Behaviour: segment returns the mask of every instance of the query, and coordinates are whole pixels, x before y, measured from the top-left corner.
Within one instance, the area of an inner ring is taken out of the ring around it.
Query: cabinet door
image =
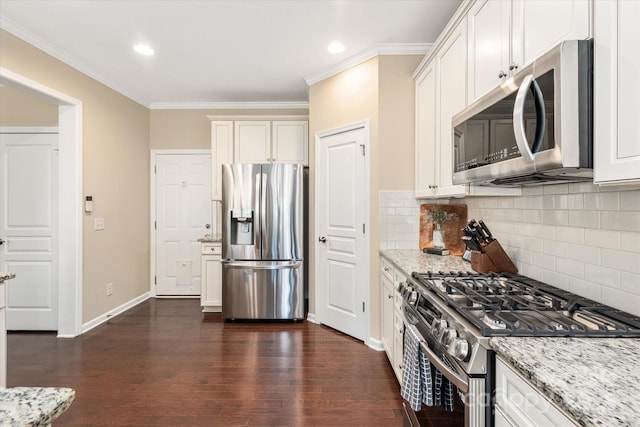
[[[236,121],[234,128],[234,163],[267,163],[271,162],[271,121]]]
[[[444,45],[436,57],[438,82],[437,87],[437,109],[439,116],[437,130],[437,150],[439,150],[438,161],[436,165],[436,175],[439,181],[436,193],[439,197],[452,196],[464,196],[466,188],[464,185],[452,185],[453,161],[452,117],[466,107],[467,55],[466,23],[463,19]]]
[[[640,58],[637,46],[640,35],[640,1],[624,1],[603,0],[595,2],[594,25],[594,73],[598,76],[594,81],[594,165],[595,183],[610,183],[640,180],[640,120],[640,84],[637,79],[640,74]]]
[[[502,83],[509,73],[510,53],[510,18],[511,2],[507,0],[480,0],[474,4],[467,15],[468,29],[468,66],[469,80],[468,95],[469,103],[473,102],[482,95]]]
[[[512,14],[512,60],[520,66],[528,64],[559,43],[564,40],[577,39],[587,39],[590,35],[590,14],[591,2],[587,0],[538,0],[534,1],[526,0],[514,0]]]
[[[384,274],[380,274],[381,286],[381,310],[382,314],[381,325],[382,343],[388,358],[393,366],[394,361],[393,356],[394,348],[393,350],[394,342],[393,338],[394,322],[394,317],[393,282]]]
[[[212,164],[212,200],[220,201],[222,196],[221,185],[221,164],[233,163],[233,121],[211,121],[211,142]]]
[[[272,161],[278,163],[301,163],[308,165],[308,121],[272,121],[272,147],[271,147]]]
[[[220,256],[202,256],[202,275],[204,282],[202,287],[201,304],[204,307],[222,307],[222,291],[221,282],[222,278]]]
[[[415,156],[416,160],[415,169],[415,197],[427,197],[435,195],[436,173],[436,80],[435,65],[433,61],[417,78],[415,84],[415,121],[416,125]]]
[[[512,420],[514,425],[521,426],[541,426],[574,427],[578,425],[562,412],[546,397],[539,391],[533,387],[501,359],[496,358],[496,407],[502,411],[507,419]]]

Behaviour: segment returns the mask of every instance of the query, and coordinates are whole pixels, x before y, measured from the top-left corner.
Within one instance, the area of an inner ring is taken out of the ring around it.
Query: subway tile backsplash
[[[483,219],[499,240],[522,274],[640,316],[640,190],[638,186],[602,187],[584,184],[564,184],[525,188],[521,197],[468,197],[464,199],[438,200],[438,203],[467,203],[469,218]],[[434,203],[434,200],[415,200],[412,191],[380,191],[380,248],[385,249],[417,249],[419,242],[419,206],[423,203]]]

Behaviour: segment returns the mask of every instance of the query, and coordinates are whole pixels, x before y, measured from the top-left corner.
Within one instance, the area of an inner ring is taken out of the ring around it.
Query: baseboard
[[[316,314],[308,312],[310,313],[307,313],[307,321],[312,323],[317,324],[319,323],[316,319],[315,315]]]
[[[82,330],[81,335],[100,325],[129,309],[145,301],[150,298],[150,292],[147,292],[105,313],[82,325]]]
[[[383,344],[381,340],[375,339],[370,337],[366,345],[371,348],[377,351],[384,351],[384,349]]]

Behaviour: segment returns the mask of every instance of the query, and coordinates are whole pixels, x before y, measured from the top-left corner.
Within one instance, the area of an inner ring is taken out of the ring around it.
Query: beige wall
[[[371,127],[370,152],[371,175],[370,188],[370,310],[370,333],[373,338],[380,338],[379,282],[378,271],[379,266],[378,193],[381,188],[392,188],[413,189],[413,164],[414,95],[411,75],[422,56],[379,56],[311,86],[309,92],[310,164],[310,205],[311,243],[309,260],[310,276],[310,312],[316,312],[314,295],[315,291],[314,236],[313,226],[315,219],[313,203],[315,195],[315,133],[369,118]]]
[[[309,111],[305,109],[287,110],[212,110],[150,110],[150,148],[154,150],[175,149],[211,149],[211,132],[210,121],[206,116],[215,115],[231,115],[236,116],[259,115],[296,115],[307,116]]]
[[[18,88],[3,85],[0,89],[0,126],[37,127],[58,127],[58,106],[51,103],[50,101],[42,99]]]
[[[379,175],[380,190],[408,190],[414,188],[415,118],[415,88],[412,75],[423,56],[417,55],[408,55],[404,56],[379,56],[379,134],[380,146],[378,167]]]
[[[83,193],[94,197],[94,213],[85,216],[83,227],[83,323],[91,320],[148,291],[149,285],[149,110],[21,40],[4,30],[0,30],[0,66],[76,99],[82,101],[83,133]],[[93,220],[97,217],[105,217],[105,231],[93,231]],[[106,297],[106,283],[113,283],[114,295]]]

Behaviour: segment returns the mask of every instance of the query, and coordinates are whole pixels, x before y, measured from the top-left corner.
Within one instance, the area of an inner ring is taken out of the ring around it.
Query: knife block
[[[514,274],[518,272],[518,270],[497,240],[494,240],[482,248],[482,252],[472,252],[471,257],[471,265],[473,270],[482,273],[494,272],[495,273],[510,273]]]

